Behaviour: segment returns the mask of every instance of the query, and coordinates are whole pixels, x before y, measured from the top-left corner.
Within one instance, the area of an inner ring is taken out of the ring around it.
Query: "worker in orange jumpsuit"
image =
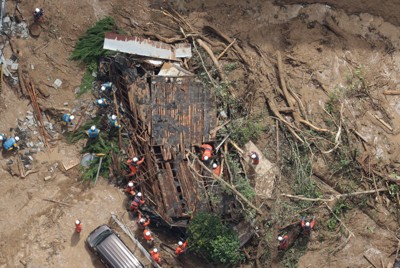
[[[138,221],[137,221],[139,225],[145,228],[150,224],[150,219],[146,216],[143,217],[141,213],[139,211],[138,216]]]
[[[175,255],[178,256],[182,254],[186,251],[186,248],[188,244],[188,243],[187,239],[185,242],[180,241],[178,242],[178,246],[175,251]]]
[[[150,228],[145,228],[144,233],[143,231],[144,238],[149,245],[153,244],[154,240],[154,237],[153,239],[152,234],[150,230],[148,229]]]
[[[303,232],[303,234],[308,235],[310,235],[313,228],[315,224],[315,216],[313,216],[311,221],[306,221],[304,216],[301,221],[301,225]]]
[[[138,169],[138,166],[142,164],[144,162],[144,158],[139,159],[138,157],[133,157],[132,159],[128,159],[126,163],[128,164],[131,171],[127,176],[129,176],[127,177],[133,176],[137,173]]]
[[[211,159],[213,151],[213,147],[211,145],[204,143],[201,147],[203,151],[201,158],[202,161],[209,161]]]
[[[158,252],[157,248],[154,248],[154,249],[150,251],[151,256],[154,261],[158,264],[162,263],[161,262],[160,256]]]
[[[138,192],[131,203],[130,210],[133,211],[137,211],[140,205],[142,205],[146,202],[142,199],[142,193],[140,192]]]
[[[258,165],[259,163],[259,155],[255,152],[253,151],[249,154],[247,155],[251,158],[253,166],[254,165]]]
[[[134,185],[132,181],[129,181],[125,190],[125,193],[129,195],[130,197],[134,197],[135,196],[135,192]]]
[[[212,164],[213,174],[216,176],[220,176],[221,174],[221,166],[216,163],[214,163]]]
[[[75,223],[75,232],[79,234],[82,230],[82,224],[80,220],[76,220]]]
[[[288,235],[283,235],[285,236],[278,236],[278,250],[286,250],[288,248],[289,244],[288,237],[289,239]]]

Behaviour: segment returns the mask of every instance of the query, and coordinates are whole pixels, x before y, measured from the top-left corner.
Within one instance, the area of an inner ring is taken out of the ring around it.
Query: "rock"
[[[11,66],[11,70],[15,71],[18,70],[19,64],[17,63],[13,63]]]
[[[32,70],[36,69],[35,68],[33,64],[30,65]]]
[[[46,98],[50,96],[50,93],[48,89],[44,87],[37,87],[37,89],[42,96]]]
[[[46,176],[44,179],[44,181],[47,181],[51,179],[53,177],[51,176]]]
[[[227,118],[228,117],[225,111],[221,111],[220,114],[221,117],[223,118]]]
[[[28,116],[29,115],[33,115],[33,112],[31,111],[27,111]]]
[[[64,102],[63,106],[64,104],[64,106],[68,106],[68,102]]]
[[[80,92],[80,87],[76,87],[78,88],[75,88],[74,92],[76,93],[74,94],[79,94]]]
[[[53,84],[53,88],[54,87],[57,89],[61,87],[62,83],[63,82],[59,79],[56,79]]]
[[[28,155],[28,157],[32,162],[34,160],[32,156]]]
[[[26,119],[30,121],[31,120],[33,120],[33,115],[28,115],[27,114]]]

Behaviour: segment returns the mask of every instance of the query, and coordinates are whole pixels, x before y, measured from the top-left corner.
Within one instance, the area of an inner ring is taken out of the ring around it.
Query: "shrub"
[[[189,224],[188,233],[189,235],[190,249],[196,252],[203,253],[210,259],[213,261],[225,264],[235,264],[243,260],[243,256],[240,250],[239,238],[234,232],[223,224],[219,216],[203,212],[198,212]]]

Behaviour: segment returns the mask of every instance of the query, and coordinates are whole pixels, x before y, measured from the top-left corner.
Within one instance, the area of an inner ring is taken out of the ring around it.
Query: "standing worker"
[[[144,238],[146,241],[148,245],[152,245],[154,241],[154,237],[153,239],[151,231],[147,228],[146,227],[143,233],[144,237]]]
[[[34,12],[33,13],[34,18],[34,22],[39,22],[43,16],[44,14],[44,12],[42,8],[36,8]]]
[[[203,151],[201,158],[201,160],[207,162],[207,161],[211,160],[212,155],[213,151],[213,147],[211,145],[204,143],[201,147]]]
[[[102,107],[106,107],[111,103],[105,98],[102,98],[98,99],[95,101],[98,106]]]
[[[214,174],[216,176],[220,176],[221,174],[221,166],[215,162],[212,164],[213,175]]]
[[[289,244],[288,237],[289,239],[288,235],[283,235],[285,236],[278,236],[278,250],[286,250],[288,248]]]
[[[75,221],[75,232],[79,234],[80,232],[81,234],[82,228],[82,224],[80,220],[79,219]]]
[[[17,136],[16,135],[14,139],[14,137],[10,137],[9,139],[4,142],[3,147],[5,150],[10,151],[14,149],[15,148],[19,149],[19,145],[18,147],[17,142],[21,139]]]
[[[134,197],[135,195],[134,183],[131,181],[129,181],[125,190],[125,194],[126,192],[129,196],[130,197]]]
[[[92,139],[97,138],[100,132],[100,130],[95,127],[97,126],[93,125],[90,129],[86,131],[86,133],[90,139]]]
[[[179,256],[185,252],[186,250],[187,244],[188,246],[188,242],[187,239],[184,243],[181,241],[178,242],[178,246],[175,251],[175,255],[178,256]]]
[[[137,172],[139,164],[140,165],[144,162],[144,158],[139,159],[138,157],[133,157],[132,159],[128,159],[126,163],[128,164],[131,171],[127,176],[129,176],[127,177],[134,176]]]
[[[139,206],[144,204],[145,202],[146,201],[142,200],[142,193],[140,192],[138,192],[134,198],[130,206],[130,210],[133,211],[137,211],[139,208]]]
[[[1,133],[0,134],[0,143],[4,143],[7,139],[6,135]]]
[[[111,115],[113,116],[109,117],[109,121],[112,128],[119,128],[122,126],[118,123],[117,116],[115,115]]]
[[[254,165],[258,165],[259,163],[259,155],[255,152],[253,151],[249,154],[247,155],[251,158],[253,166]]]
[[[64,125],[68,125],[69,124],[73,125],[75,124],[71,121],[74,120],[75,116],[70,114],[63,114],[62,119],[62,121]]]
[[[150,251],[151,256],[154,261],[158,264],[162,263],[161,262],[160,256],[158,252],[157,248],[154,248],[154,249]]]
[[[315,224],[315,216],[313,216],[311,222],[305,220],[305,218],[304,216],[301,220],[301,225],[303,232],[303,234],[308,235],[310,235],[313,228]]]
[[[102,84],[101,83],[100,91],[101,93],[110,95],[112,91],[112,87],[113,83],[111,82],[107,82]]]

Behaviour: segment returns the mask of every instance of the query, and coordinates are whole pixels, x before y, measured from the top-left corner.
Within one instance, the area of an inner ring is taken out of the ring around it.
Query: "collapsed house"
[[[215,97],[194,74],[190,72],[177,63],[178,58],[192,57],[190,45],[182,44],[173,46],[159,42],[144,39],[137,37],[127,37],[107,32],[103,48],[124,53],[102,59],[99,66],[100,76],[112,80],[117,88],[116,96],[120,103],[119,108],[129,115],[129,122],[134,130],[131,136],[131,154],[145,157],[145,166],[140,168],[138,175],[142,191],[151,208],[152,213],[158,216],[170,227],[186,227],[193,212],[202,211],[216,211],[220,214],[225,215],[231,213],[230,206],[235,202],[233,198],[224,199],[224,204],[219,207],[215,207],[210,202],[207,189],[211,186],[212,180],[203,180],[201,167],[195,162],[191,162],[187,156],[189,152],[199,153],[198,148],[204,143],[210,143],[215,145],[216,139],[217,112],[215,106]]]

